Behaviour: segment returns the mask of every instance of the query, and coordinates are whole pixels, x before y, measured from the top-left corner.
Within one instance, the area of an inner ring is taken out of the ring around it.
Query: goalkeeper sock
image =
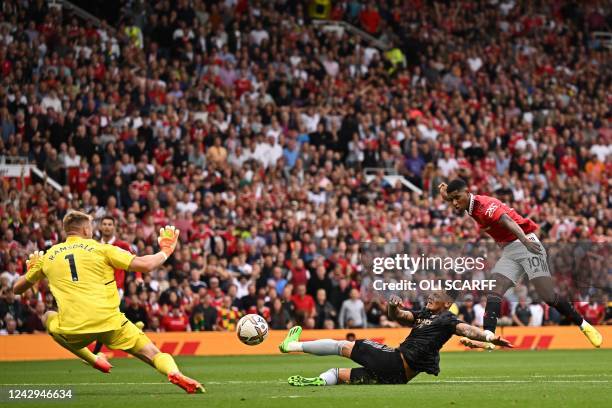
[[[582,316],[578,313],[570,302],[564,299],[561,299],[557,293],[555,296],[553,302],[547,302],[548,305],[556,309],[564,316],[577,325],[582,326],[585,321]]]
[[[338,373],[339,369],[337,368],[332,368],[320,374],[319,377],[325,381],[325,385],[329,386],[330,385],[336,385],[338,382]]]
[[[155,368],[161,373],[167,376],[168,374],[176,372],[180,372],[173,358],[170,354],[160,352],[153,357],[152,362]]]
[[[97,357],[88,348],[84,347],[80,349],[77,349],[72,346],[60,335],[55,334],[51,334],[51,337],[59,344],[64,348],[68,350],[89,364],[89,365],[94,366]]]
[[[323,339],[319,340],[304,342],[294,342],[299,344],[295,346],[301,348],[301,350],[291,350],[293,344],[289,342],[290,351],[302,351],[305,353],[321,356],[334,355],[341,355],[341,351],[346,341],[338,341],[330,339]]]
[[[487,300],[483,322],[483,329],[491,331],[489,332],[495,333],[496,328],[497,324],[497,319],[501,313],[501,307],[502,297],[496,293],[492,293],[487,296]]]

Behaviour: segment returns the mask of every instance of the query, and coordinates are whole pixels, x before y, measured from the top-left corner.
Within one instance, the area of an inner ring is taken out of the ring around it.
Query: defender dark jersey
[[[413,312],[415,320],[412,330],[406,339],[400,344],[399,349],[404,356],[409,366],[414,370],[418,372],[424,372],[435,375],[439,374],[439,351],[443,346],[455,333],[456,324],[463,323],[454,314],[449,311],[444,311],[439,314],[433,314],[429,309],[424,309],[418,312]]]

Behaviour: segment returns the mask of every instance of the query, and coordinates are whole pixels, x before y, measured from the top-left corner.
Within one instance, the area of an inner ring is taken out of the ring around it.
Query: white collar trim
[[[104,239],[101,239],[102,244],[103,243],[113,245],[116,240],[116,236],[113,236],[109,241],[105,242],[104,241]]]

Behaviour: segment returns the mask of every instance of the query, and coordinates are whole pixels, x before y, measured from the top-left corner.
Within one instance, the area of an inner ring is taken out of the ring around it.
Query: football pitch
[[[353,367],[353,363],[339,357],[318,357],[298,355],[207,357],[178,357],[177,361],[185,374],[202,381],[209,392],[202,395],[189,395],[169,383],[153,369],[134,359],[116,359],[112,361],[115,367],[110,375],[104,375],[75,360],[40,362],[0,362],[0,385],[5,393],[7,387],[56,388],[73,388],[73,400],[59,402],[51,401],[7,402],[4,395],[1,406],[12,407],[60,406],[65,407],[116,407],[137,408],[142,407],[165,408],[192,407],[351,407],[380,408],[384,407],[463,406],[522,407],[589,407],[610,406],[612,391],[612,350],[589,350],[585,351],[515,351],[443,353],[441,357],[441,374],[437,377],[422,374],[407,385],[370,385],[296,388],[286,384],[287,376],[294,374],[314,376],[331,367]]]

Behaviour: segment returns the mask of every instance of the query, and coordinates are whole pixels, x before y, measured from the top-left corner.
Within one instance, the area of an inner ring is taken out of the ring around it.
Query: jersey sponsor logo
[[[489,205],[489,206],[485,211],[485,215],[491,218],[492,218],[494,213],[497,209],[499,207],[497,204],[493,203]]]
[[[418,318],[420,319],[416,319],[415,324],[415,328],[420,328],[424,326],[427,326],[432,324],[432,319],[422,319]]]

